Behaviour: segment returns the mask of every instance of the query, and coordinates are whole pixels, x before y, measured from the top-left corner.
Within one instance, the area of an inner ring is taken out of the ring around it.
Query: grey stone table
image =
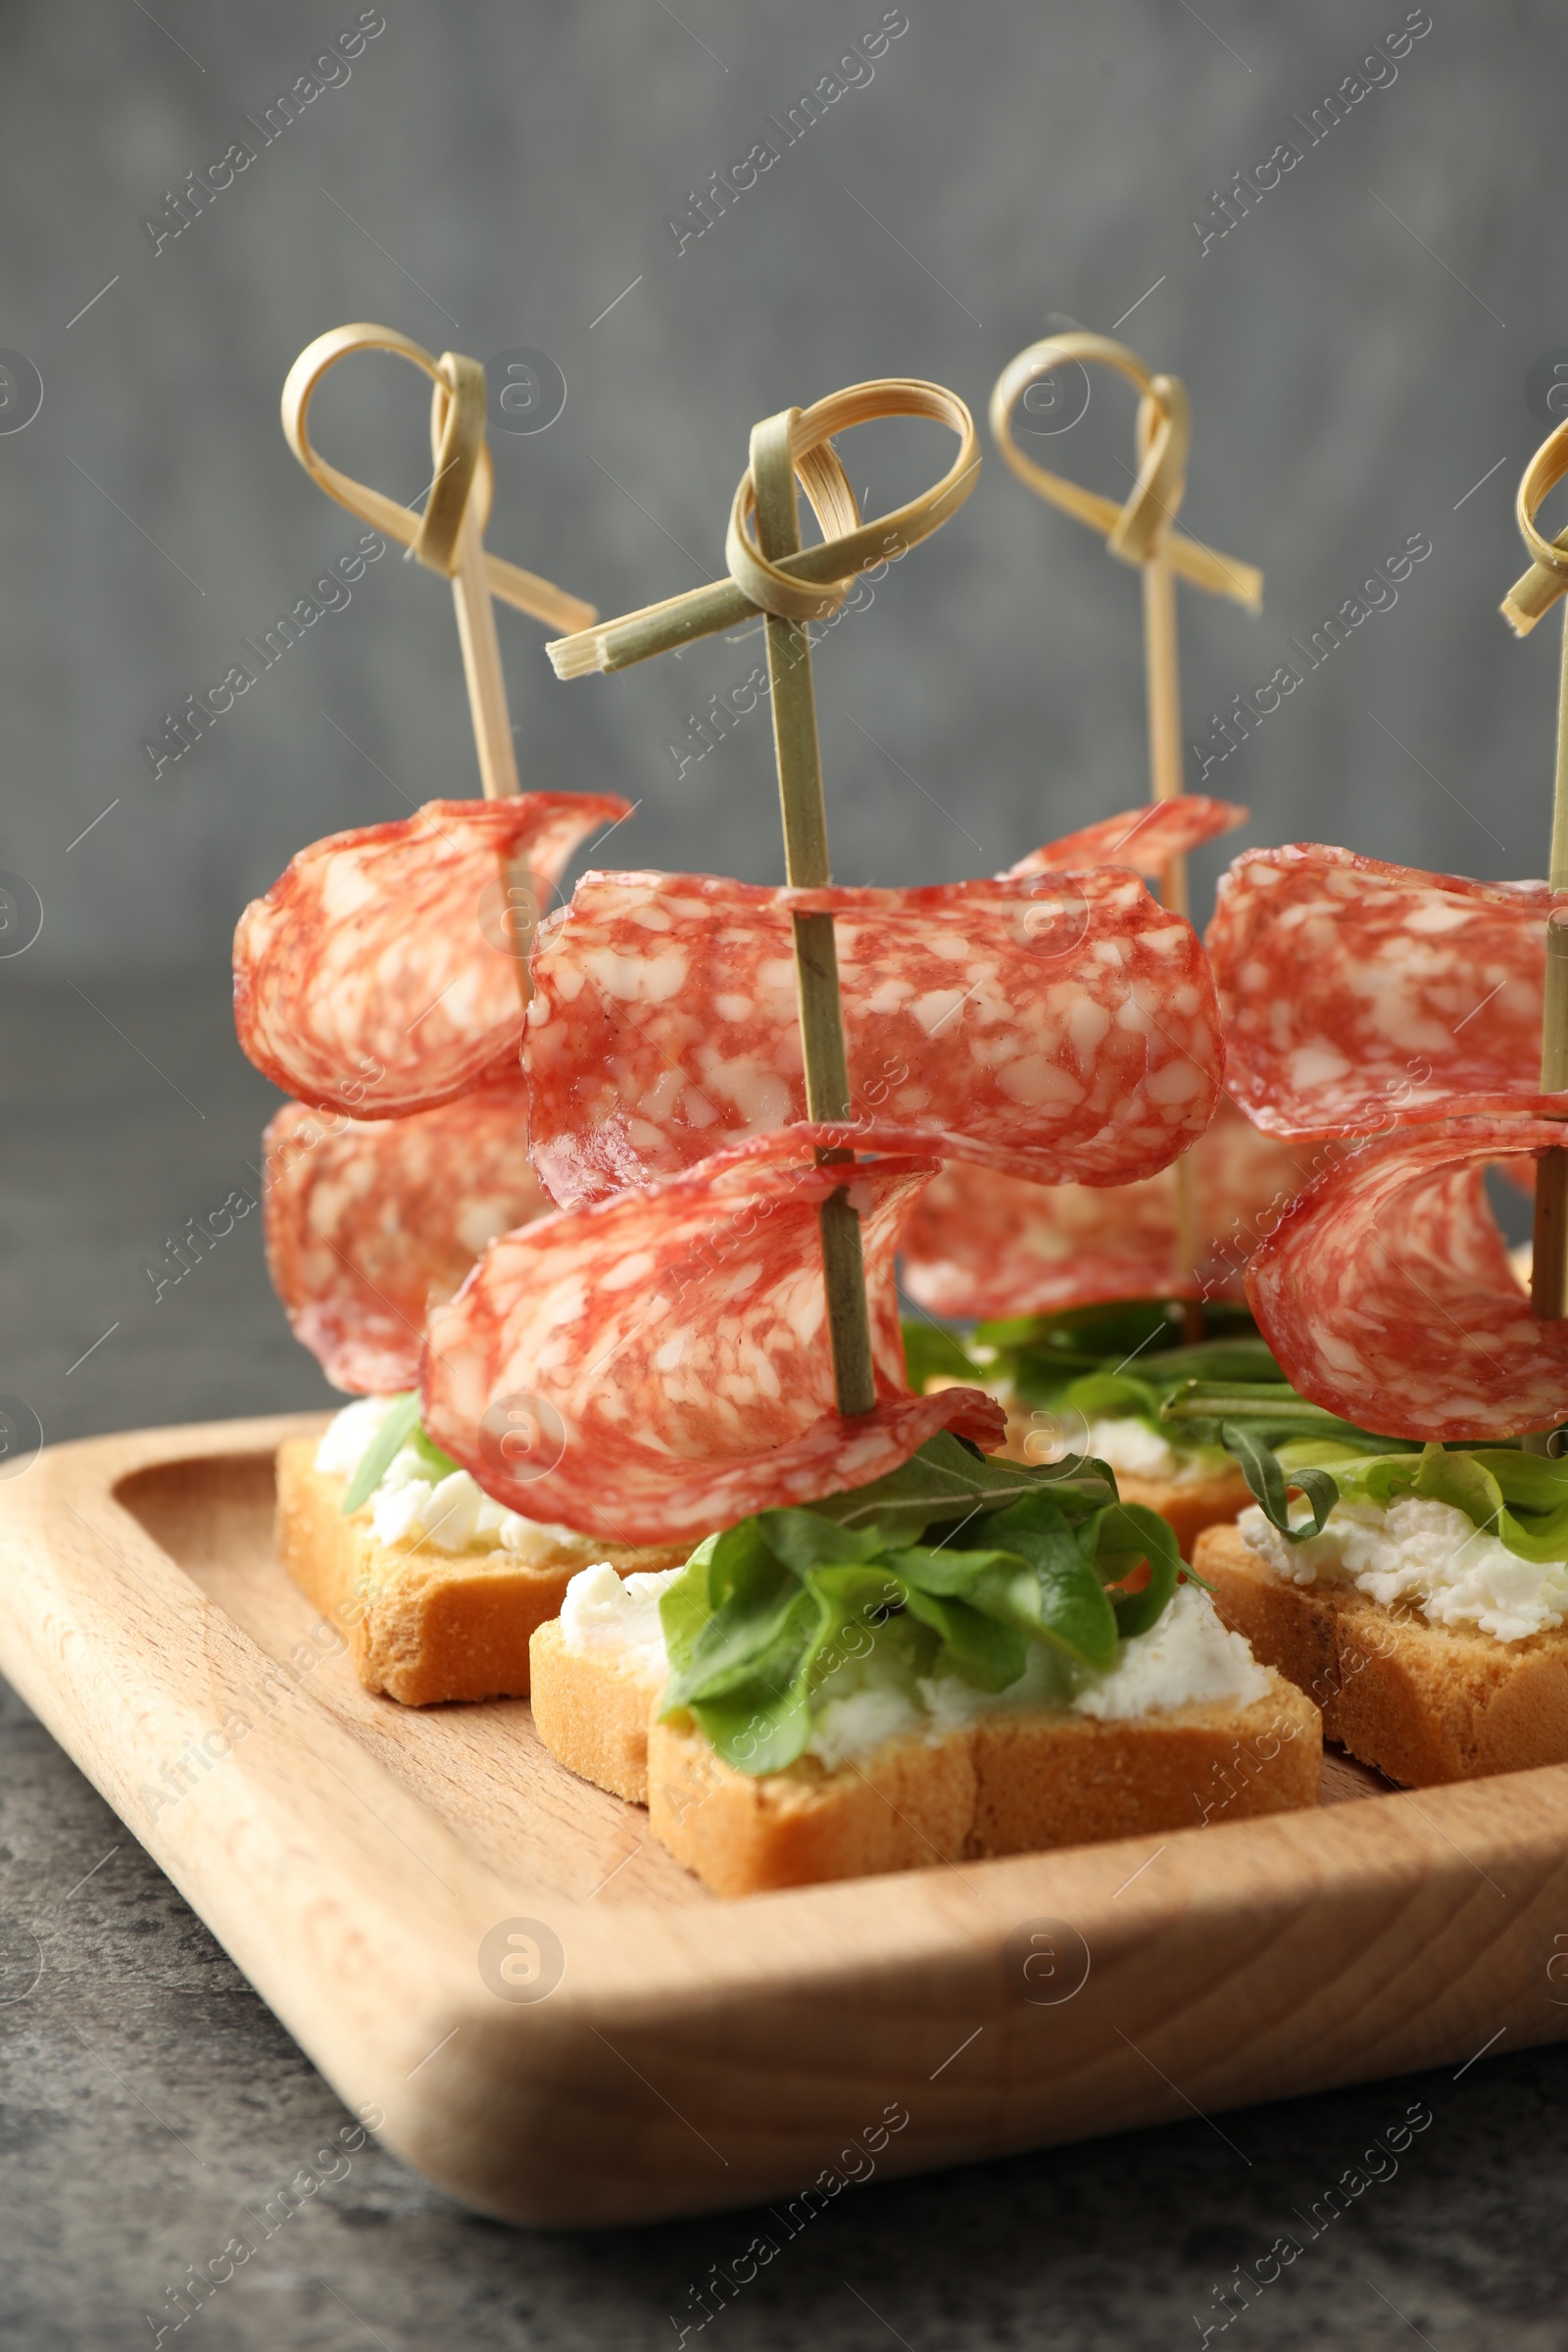
[[[742,2254],[758,2224],[745,2213],[606,2235],[532,2234],[468,2217],[355,2132],[335,2097],[141,1848],[18,1700],[0,1716],[0,2336],[17,2349],[204,2343],[216,2352],[356,2347],[669,2347],[698,2340],[702,2287]],[[1225,2337],[1248,2346],[1557,2350],[1565,2335],[1568,2050],[1508,2052],[1505,2044],[1470,2066],[919,2180],[850,2189],[700,2330],[717,2346],[836,2348],[1163,2347]],[[3,973],[3,1388],[28,1397],[51,1440],[142,1423],[313,1404],[326,1394],[271,1301],[252,1222],[155,1300],[141,1268],[243,1177],[269,1099],[232,1045],[220,967],[170,985],[32,987]],[[256,2248],[182,2327],[167,2291],[238,2239]],[[1291,2231],[1303,2250],[1243,2312],[1217,2290]],[[1432,2119],[1400,2155],[1372,2152],[1413,2105]],[[321,2184],[286,2221],[271,2200],[307,2166]],[[1332,2223],[1325,2193],[1349,2172],[1361,2187]]]

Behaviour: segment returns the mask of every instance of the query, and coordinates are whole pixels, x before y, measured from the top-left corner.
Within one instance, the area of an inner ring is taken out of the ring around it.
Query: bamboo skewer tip
[[[596,630],[548,641],[545,649],[557,680],[567,681],[583,675],[602,674],[607,670],[607,649],[603,636]]]

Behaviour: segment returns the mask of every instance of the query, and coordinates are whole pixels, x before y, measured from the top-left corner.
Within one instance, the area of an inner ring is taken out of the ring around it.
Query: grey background
[[[435,8],[389,0],[386,31],[218,202],[155,259],[140,219],[310,63],[357,8],[11,4],[0,20],[1,346],[26,354],[46,387],[40,415],[0,443],[0,861],[39,894],[43,934],[0,970],[0,1387],[32,1406],[48,1438],[321,1400],[327,1393],[270,1298],[252,1219],[154,1305],[141,1266],[241,1180],[274,1095],[238,1056],[226,1013],[227,943],[238,908],[310,838],[477,786],[448,595],[433,575],[385,560],[185,760],[154,780],[140,744],[181,697],[209,684],[357,535],[284,450],[276,400],[289,361],[324,326],[367,316],[485,359],[520,345],[551,354],[569,393],[548,432],[496,438],[495,548],[617,612],[711,574],[753,419],[877,372],[936,376],[982,410],[1000,366],[1052,323],[1121,330],[1194,396],[1190,527],[1268,573],[1264,617],[1182,595],[1189,734],[1417,530],[1434,554],[1208,783],[1254,809],[1252,839],[1315,838],[1492,876],[1543,868],[1556,628],[1516,646],[1494,609],[1522,564],[1511,496],[1546,421],[1525,404],[1531,364],[1568,342],[1567,223],[1552,187],[1568,29],[1547,6],[1433,6],[1434,29],[1234,232],[1202,254],[1187,222],[1221,177],[1257,162],[1404,12],[1347,5],[922,6],[876,69],[682,256],[662,223],[882,14],[808,1],[766,14],[723,0]],[[1417,2094],[1438,2119],[1409,2161],[1248,2317],[1257,2343],[1543,2347],[1558,2339],[1565,2062],[1501,2046],[1467,2074],[1304,2101],[1226,2122],[1246,2168],[1203,2124],[855,2196],[714,2327],[737,2345],[1163,2345]],[[0,1729],[0,2329],[19,2345],[150,2342],[144,2315],[343,2121],[330,2094],[142,1852],[16,1704]],[[989,460],[964,511],[823,643],[817,668],[836,867],[843,880],[912,881],[983,871],[1146,790],[1136,580]],[[749,2235],[743,2217],[600,2240],[537,2238],[465,2219],[370,2150],[190,2328],[217,2345],[660,2344],[694,2282]],[[666,748],[707,695],[742,679],[757,648],[713,642],[615,680],[555,685],[534,623],[500,616],[524,782],[640,799],[618,855],[770,879],[780,868],[765,722],[759,715],[681,779]],[[424,399],[412,372],[364,361],[326,387],[316,423],[327,455],[406,499],[424,481]],[[1126,480],[1132,399],[1099,381],[1087,417],[1041,455],[1107,491]],[[914,426],[858,435],[846,456],[877,512],[948,462],[942,436]]]

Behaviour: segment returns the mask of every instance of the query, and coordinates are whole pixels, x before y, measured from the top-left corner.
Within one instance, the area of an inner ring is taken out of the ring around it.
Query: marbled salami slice
[[[934,1163],[906,1157],[865,1163],[852,1172],[862,1231],[879,1401],[870,1415],[846,1421],[835,1410],[816,1209],[844,1173],[813,1165],[810,1146],[824,1131],[809,1129],[748,1141],[663,1182],[551,1217],[493,1242],[456,1298],[431,1314],[423,1371],[424,1426],[499,1500],[528,1516],[569,1526],[610,1543],[690,1542],[764,1507],[805,1503],[892,1471],[942,1426],[995,1448],[1004,1433],[1001,1410],[975,1389],[917,1398],[906,1392],[892,1269],[899,1226]]]
[[[1418,1122],[1497,1111],[1538,1109],[1545,921],[1553,903],[1545,884],[1486,883],[1385,863],[1333,847],[1298,845],[1241,854],[1222,880],[1206,941],[1227,1020],[1227,1087],[1257,1124],[1280,1135],[1379,1135]]]
[[[906,1231],[902,1252],[904,1286],[910,1297],[930,1312],[960,1320],[1048,1313],[1125,1298],[1242,1298],[1246,1260],[1311,1174],[1305,1154],[1254,1128],[1225,1098],[1213,1123],[1191,1151],[1197,1178],[1201,1253],[1196,1272],[1177,1263],[1174,1168],[1142,1182],[1116,1188],[1044,1187],[959,1161],[949,1162],[921,1196]]]
[[[1247,822],[1250,812],[1245,808],[1201,795],[1189,795],[1162,802],[1151,802],[1102,820],[1040,847],[1007,870],[1001,878],[1013,879],[1102,864],[1126,866],[1151,877],[1162,873],[1171,860]]]
[[[1303,1194],[1250,1261],[1246,1288],[1260,1329],[1291,1382],[1308,1398],[1378,1432],[1422,1440],[1484,1440],[1552,1428],[1568,1418],[1568,1324],[1535,1320],[1488,1204],[1483,1182],[1487,1163],[1565,1143],[1562,1125],[1516,1115],[1439,1132],[1415,1131],[1350,1155]]]
[[[497,801],[432,801],[409,818],[333,835],[300,852],[266,896],[248,905],[234,934],[235,1024],[246,1054],[277,1085],[307,1103],[358,1117],[396,1117],[432,1106],[514,1067],[522,1020],[502,874],[505,860],[531,873],[535,892],[547,899],[577,843],[629,811],[627,803],[613,795],[528,793]]]
[[[526,1156],[526,1105],[511,1088],[479,1090],[455,1102],[399,1119],[351,1121],[291,1102],[272,1119],[266,1134],[265,1232],[270,1270],[294,1331],[337,1387],[356,1393],[391,1393],[416,1385],[427,1308],[454,1294],[487,1241],[549,1210]]]
[[[538,936],[525,1050],[535,1164],[549,1194],[567,1207],[691,1165],[742,1134],[781,1129],[806,1117],[792,949],[791,912],[834,914],[858,1149],[953,1154],[1039,1182],[1125,1183],[1155,1173],[1206,1127],[1219,1093],[1221,1051],[1212,982],[1197,936],[1185,921],[1162,910],[1130,870],[1104,868],[916,889],[771,889],[699,875],[591,872]]]

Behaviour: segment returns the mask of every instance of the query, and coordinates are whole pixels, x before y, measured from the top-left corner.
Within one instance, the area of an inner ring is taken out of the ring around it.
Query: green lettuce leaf
[[[809,1690],[804,1667],[819,1626],[818,1598],[791,1582],[793,1586],[779,1609],[752,1620],[756,1642],[749,1656],[742,1658],[736,1629],[724,1613],[714,1618],[700,1637],[686,1680],[701,1687],[681,1692],[673,1681],[664,1700],[667,1711],[684,1704],[721,1755],[747,1772],[759,1774],[782,1769],[802,1753],[810,1733]],[[723,1666],[707,1676],[700,1672],[698,1654],[709,1632],[719,1628]]]
[[[1022,1558],[1021,1570],[1003,1561],[982,1570],[969,1595],[980,1610],[1033,1638],[1050,1640],[1091,1668],[1105,1672],[1115,1661],[1117,1642],[1115,1614],[1094,1563],[1095,1537],[1102,1512],[1075,1528],[1054,1495],[1036,1493],[987,1518],[987,1542]]]
[[[689,1711],[711,1746],[729,1764],[753,1777],[785,1770],[802,1754],[810,1737],[809,1695],[798,1678],[780,1678],[771,1683],[760,1682],[755,1689],[740,1689],[721,1699],[692,1703]]]
[[[838,1523],[809,1508],[779,1508],[760,1513],[757,1523],[762,1540],[773,1554],[797,1575],[805,1578],[814,1569],[833,1566],[852,1566],[875,1558],[883,1542],[876,1530],[857,1528]]]
[[[1022,1676],[1029,1660],[1026,1637],[959,1598],[943,1596],[911,1585],[906,1589],[905,1604],[908,1614],[936,1632],[945,1647],[972,1681],[991,1692],[1005,1690]]]
[[[717,1699],[754,1682],[763,1662],[788,1656],[787,1681],[792,1678],[814,1622],[815,1610],[808,1604],[804,1618],[800,1606],[807,1598],[797,1578],[769,1550],[756,1518],[741,1523],[720,1537],[708,1566],[710,1615],[691,1641],[683,1665],[672,1671],[665,1697],[669,1707],[686,1706],[699,1699]]]
[[[1540,1564],[1568,1559],[1568,1460],[1525,1453],[1517,1445],[1477,1446],[1466,1443],[1417,1445],[1384,1440],[1397,1450],[1364,1453],[1365,1433],[1356,1433],[1357,1450],[1333,1436],[1293,1437],[1268,1449],[1259,1446],[1255,1432],[1232,1431],[1245,1469],[1244,1443],[1253,1457],[1248,1480],[1271,1523],[1295,1542],[1318,1533],[1334,1501],[1368,1502],[1384,1508],[1411,1495],[1442,1501],[1464,1512],[1478,1528],[1494,1533],[1517,1556]],[[1312,1506],[1312,1521],[1295,1530],[1286,1524],[1285,1488],[1299,1489]]]
[[[437,1483],[458,1470],[461,1465],[430,1439],[421,1426],[416,1425],[413,1433],[413,1444],[418,1459],[431,1470]]]
[[[1141,1419],[1152,1422],[1157,1419],[1161,1400],[1160,1392],[1150,1383],[1128,1374],[1097,1373],[1074,1379],[1062,1393],[1060,1401],[1077,1408],[1089,1419]]]
[[[812,1504],[812,1511],[849,1528],[874,1528],[886,1542],[917,1535],[934,1523],[967,1519],[977,1513],[991,1513],[1049,1485],[1066,1504],[1084,1514],[1116,1497],[1114,1477],[1103,1464],[1074,1459],[1051,1465],[1021,1465],[983,1455],[945,1430],[926,1443],[909,1461],[880,1480]]]
[[[662,1712],[688,1711],[724,1759],[751,1775],[780,1770],[802,1752],[810,1736],[812,1702],[841,1670],[878,1650],[907,1677],[947,1666],[985,1690],[1004,1690],[1026,1671],[1031,1643],[1044,1643],[1078,1668],[1103,1672],[1115,1664],[1119,1642],[1153,1625],[1169,1601],[1182,1568],[1171,1530],[1154,1512],[1119,1502],[1113,1476],[1101,1464],[1079,1463],[1034,1467],[989,1461],[944,1432],[891,1477],[808,1508],[770,1510],[706,1541],[661,1599],[670,1673]],[[1148,1560],[1150,1576],[1140,1592],[1117,1591],[1134,1565]]]
[[[1534,1455],[1509,1447],[1446,1447],[1435,1443],[1416,1454],[1336,1464],[1334,1474],[1344,1499],[1389,1504],[1410,1494],[1445,1502],[1465,1512],[1476,1526],[1495,1535],[1516,1556],[1542,1564],[1568,1559],[1568,1460]],[[1292,1469],[1293,1482],[1301,1474]]]
[[[906,1589],[884,1563],[820,1567],[806,1573],[805,1584],[818,1610],[817,1624],[806,1646],[800,1668],[809,1692],[816,1690],[837,1669],[865,1655],[874,1642],[877,1629],[906,1603]]]
[[[394,1459],[418,1427],[420,1396],[416,1390],[396,1397],[345,1493],[340,1507],[342,1514],[351,1515],[365,1504],[379,1486]]]
[[[1321,1534],[1329,1514],[1341,1496],[1341,1488],[1328,1469],[1299,1466],[1292,1470],[1290,1483],[1304,1494],[1313,1513],[1310,1524],[1295,1529],[1289,1516],[1286,1479],[1276,1455],[1252,1425],[1226,1420],[1219,1425],[1224,1444],[1241,1465],[1249,1489],[1270,1522],[1293,1544]]]
[[[1150,1575],[1144,1589],[1113,1599],[1118,1636],[1125,1641],[1150,1630],[1164,1612],[1182,1576],[1209,1591],[1206,1581],[1183,1561],[1170,1524],[1147,1505],[1115,1504],[1100,1513],[1095,1530],[1095,1562],[1098,1574],[1116,1585],[1143,1560],[1147,1560]]]
[[[713,1612],[709,1593],[709,1570],[712,1552],[722,1538],[716,1534],[709,1538],[698,1547],[672,1584],[665,1589],[660,1599],[660,1613],[666,1653],[672,1673],[682,1674],[689,1663],[698,1637]]]

